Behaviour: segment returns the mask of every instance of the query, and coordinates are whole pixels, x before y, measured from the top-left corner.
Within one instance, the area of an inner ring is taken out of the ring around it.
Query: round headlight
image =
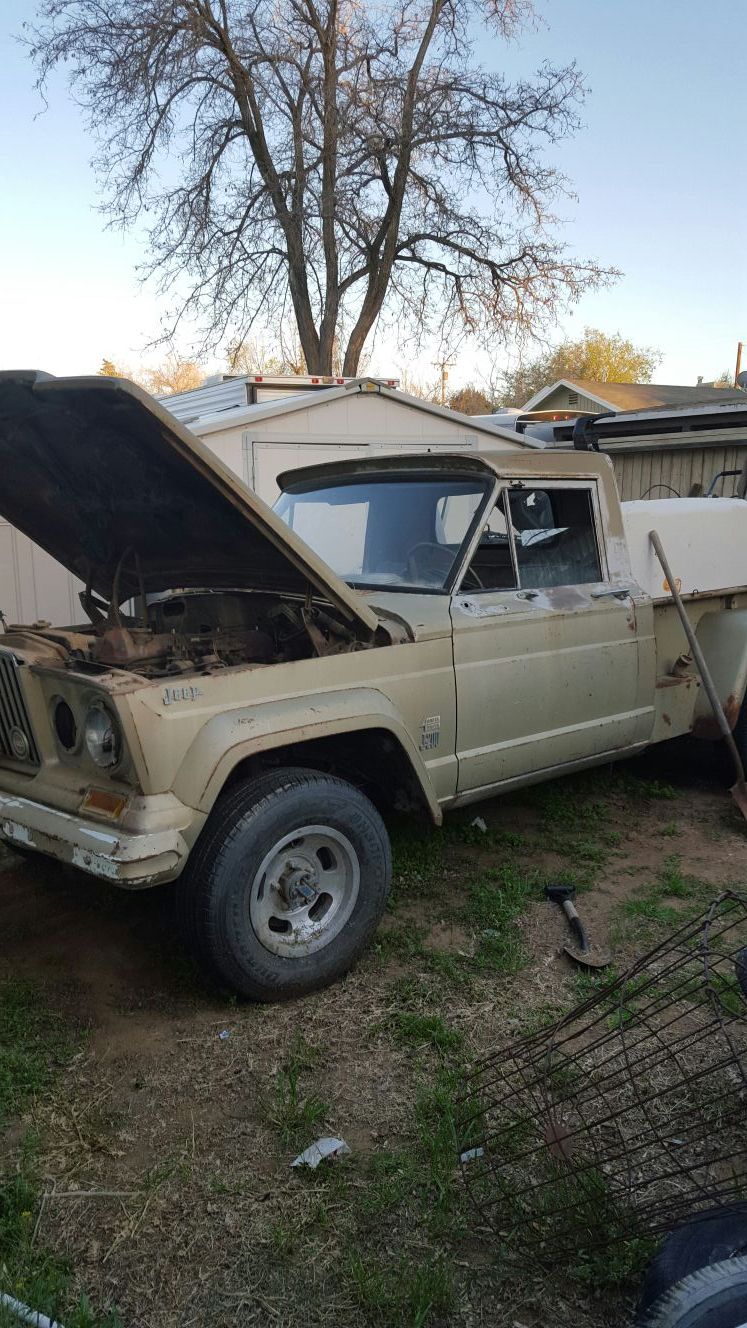
[[[67,751],[71,751],[75,748],[77,740],[77,724],[72,709],[64,699],[59,699],[54,708],[54,726],[57,737],[62,747]]]
[[[87,712],[84,730],[84,739],[86,748],[93,761],[100,767],[106,768],[116,765],[119,759],[121,745],[119,729],[115,719],[103,705],[95,704]]]

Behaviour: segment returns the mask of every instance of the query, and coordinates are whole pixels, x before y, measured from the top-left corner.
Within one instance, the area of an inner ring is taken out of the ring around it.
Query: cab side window
[[[580,585],[598,582],[603,578],[596,535],[592,494],[590,488],[546,488],[518,486],[501,493],[483,529],[478,546],[462,584],[462,590],[539,589],[565,585]]]
[[[565,585],[580,585],[598,582],[603,578],[596,536],[591,491],[586,488],[553,489],[522,488],[509,491],[508,500],[519,582],[522,588],[546,588]]]

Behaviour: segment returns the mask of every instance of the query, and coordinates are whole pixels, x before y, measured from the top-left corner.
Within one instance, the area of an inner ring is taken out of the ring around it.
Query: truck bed
[[[747,584],[747,501],[729,498],[700,498],[641,500],[622,503],[623,521],[629,547],[632,575],[641,587],[656,600],[669,599],[665,577],[649,539],[649,531],[657,529],[682,595],[716,592],[743,587]]]

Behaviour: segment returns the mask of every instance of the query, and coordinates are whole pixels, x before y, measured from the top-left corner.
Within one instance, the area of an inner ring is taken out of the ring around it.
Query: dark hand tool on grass
[[[585,929],[573,902],[575,898],[576,892],[573,886],[558,884],[550,884],[545,887],[545,895],[547,899],[561,907],[567,917],[574,939],[563,946],[564,952],[577,963],[588,968],[599,969],[609,966],[611,959],[609,952],[591,946]]]

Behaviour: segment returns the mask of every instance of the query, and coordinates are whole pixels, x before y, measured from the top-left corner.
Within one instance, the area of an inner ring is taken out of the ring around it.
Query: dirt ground
[[[411,1324],[490,1328],[612,1328],[628,1321],[636,1285],[590,1285],[582,1273],[506,1269],[497,1238],[465,1202],[454,1156],[429,1154],[428,1119],[435,1139],[444,1121],[436,1112],[457,1046],[460,1065],[514,1037],[536,1016],[568,1009],[578,997],[578,981],[559,950],[564,928],[558,911],[542,901],[542,882],[562,874],[580,887],[579,907],[594,939],[611,947],[619,971],[685,909],[703,906],[720,887],[744,884],[745,827],[711,772],[676,752],[614,770],[562,781],[471,809],[438,833],[400,823],[393,827],[397,873],[392,906],[372,951],[347,979],[326,992],[276,1008],[235,1004],[207,986],[182,953],[171,929],[169,890],[128,896],[80,874],[0,848],[0,981],[26,979],[86,1031],[76,1054],[5,1132],[4,1161],[9,1166],[29,1129],[36,1131],[42,1200],[34,1239],[71,1258],[76,1285],[99,1307],[117,1306],[125,1328]],[[321,1134],[340,1135],[351,1147],[351,1157],[304,1175],[289,1167],[295,1152]],[[521,905],[486,929],[483,897],[474,882],[519,880]],[[683,874],[692,886],[667,899],[667,872]],[[485,932],[500,941],[483,962],[476,938]],[[471,823],[483,816],[487,834]]]

